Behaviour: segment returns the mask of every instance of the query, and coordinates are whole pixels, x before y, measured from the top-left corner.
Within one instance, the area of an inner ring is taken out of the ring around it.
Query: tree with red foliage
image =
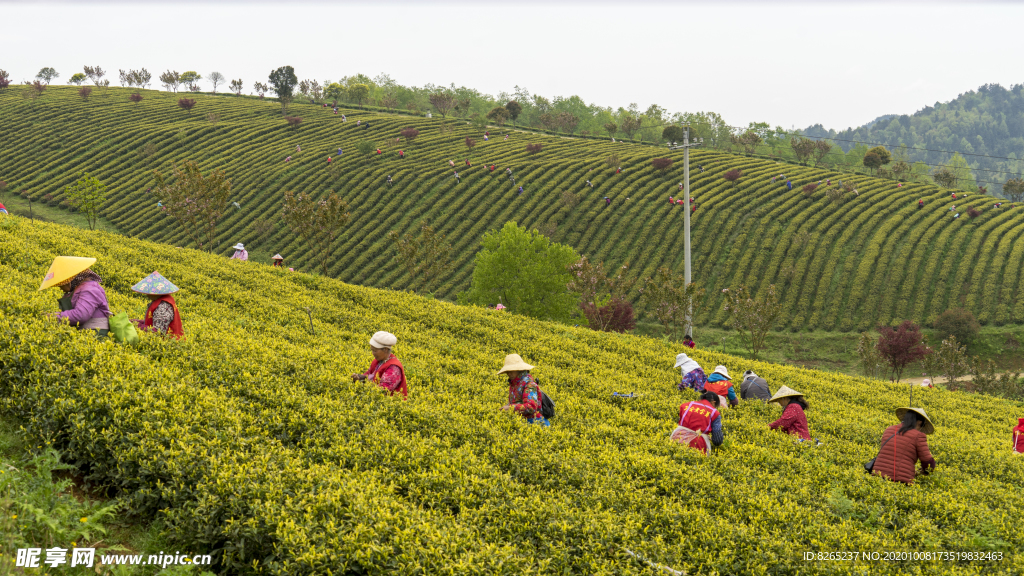
[[[10,80],[9,73],[4,70],[0,69],[0,90],[5,89],[10,85]]]
[[[536,154],[542,150],[542,144],[526,144],[526,151],[531,154]]]
[[[285,116],[284,118],[288,124],[288,126],[294,130],[296,130],[302,121],[302,117],[292,116]]]
[[[928,349],[923,340],[923,335],[918,325],[910,320],[904,320],[895,330],[888,326],[878,326],[880,336],[876,348],[883,358],[889,365],[897,382],[899,382],[906,366],[922,359],[928,354]]]
[[[810,183],[804,186],[803,186],[802,190],[805,195],[810,196],[814,193],[818,186],[818,183]]]
[[[192,110],[197,103],[197,99],[182,98],[178,100],[178,106],[186,111],[190,114]]]
[[[136,92],[128,96],[129,100],[137,105],[143,100],[143,96],[140,93]]]
[[[93,88],[86,86],[82,87],[78,90],[78,94],[83,100],[87,100],[91,94]]]
[[[970,207],[967,213],[970,218],[975,218],[981,215],[982,214],[981,210],[977,209],[978,208]]]
[[[742,170],[738,169],[731,169],[723,174],[722,178],[732,183],[735,187],[736,181],[743,175]]]
[[[407,145],[417,137],[421,133],[416,129],[411,127],[407,127],[398,134],[405,139]]]
[[[568,268],[572,279],[567,285],[568,290],[580,294],[579,308],[592,330],[622,332],[635,328],[635,320],[632,306],[625,299],[626,295],[636,283],[635,279],[626,278],[629,266],[625,264],[621,266],[614,277],[609,277],[602,262],[592,263],[585,256]]]
[[[662,172],[663,173],[672,166],[673,162],[673,158],[656,158],[652,160],[652,164],[653,168]]]

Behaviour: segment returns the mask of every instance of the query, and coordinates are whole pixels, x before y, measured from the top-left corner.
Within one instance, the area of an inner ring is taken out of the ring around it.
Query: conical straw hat
[[[272,260],[283,260],[283,257],[278,253],[271,257]]]
[[[67,256],[58,256],[54,260],[47,272],[38,290],[41,291],[59,284],[74,277],[78,274],[86,270],[97,261],[96,258],[77,257]]]
[[[768,402],[770,403],[775,402],[783,398],[792,397],[802,397],[803,394],[786,386],[782,386],[778,391]]]
[[[901,421],[905,414],[909,411],[915,412],[924,418],[925,422],[921,431],[925,434],[932,434],[935,430],[934,425],[923,408],[913,407],[904,407],[896,409],[895,413]]]
[[[497,373],[500,374],[510,371],[527,371],[532,369],[535,367],[528,364],[523,361],[520,355],[516,354],[510,354],[505,357],[503,368]]]
[[[168,295],[176,292],[180,289],[156,271],[155,271],[130,288],[135,292],[150,295]]]

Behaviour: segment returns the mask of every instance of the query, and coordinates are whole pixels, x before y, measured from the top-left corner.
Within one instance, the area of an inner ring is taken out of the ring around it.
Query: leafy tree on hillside
[[[224,75],[217,71],[215,71],[209,74],[208,80],[212,83],[212,92],[216,94],[218,85],[224,83],[225,79]]]
[[[84,172],[74,184],[66,186],[64,190],[70,205],[86,216],[91,231],[95,229],[96,222],[100,207],[106,200],[106,187],[97,179]]]
[[[790,144],[797,159],[800,163],[806,165],[807,161],[813,153],[815,144],[813,140],[801,137],[790,139]]]
[[[933,327],[940,336],[944,338],[950,336],[955,337],[956,341],[969,346],[977,336],[980,331],[980,324],[971,312],[961,307],[944,311],[933,323]]]
[[[271,72],[269,76],[269,81],[270,85],[279,98],[283,99],[292,97],[294,88],[297,86],[298,80],[292,66],[282,66]]]
[[[47,85],[53,80],[59,77],[58,72],[54,68],[50,67],[44,67],[36,74],[36,79],[42,82]]]
[[[942,341],[938,349],[934,350],[924,358],[924,367],[931,377],[935,371],[946,379],[947,385],[951,384],[955,386],[956,382],[970,371],[966,347],[957,341],[953,335]]]
[[[407,127],[398,134],[405,139],[407,145],[417,138],[421,132],[413,127]]]
[[[857,352],[860,363],[862,373],[865,377],[874,378],[881,378],[886,365],[885,361],[882,357],[877,348],[877,340],[865,331],[858,340]]]
[[[141,88],[147,88],[151,83],[152,75],[146,68],[142,68],[139,70],[132,70],[131,74],[134,81],[135,85]]]
[[[652,160],[652,167],[657,170],[663,173],[670,168],[673,164],[673,158],[656,158]]]
[[[180,75],[180,82],[188,87],[188,91],[197,92],[200,90],[199,82],[203,77],[195,71],[186,71]]]
[[[1003,195],[1012,202],[1016,203],[1024,200],[1024,179],[1009,179],[1003,186]]]
[[[834,146],[825,140],[817,140],[814,144],[813,154],[815,159],[815,166],[819,166],[831,152]]]
[[[166,90],[176,93],[179,85],[181,84],[181,75],[175,71],[167,70],[159,76],[159,80]]]
[[[190,116],[191,110],[195,107],[197,103],[196,99],[182,98],[178,100],[177,105],[181,108],[187,111]]]
[[[139,92],[135,92],[130,95],[129,95],[128,99],[132,102],[136,104],[136,108],[138,104],[138,103],[142,101],[143,97]]]
[[[362,140],[357,143],[356,146],[357,151],[364,157],[364,161],[375,151],[375,146],[373,142],[366,140]]]
[[[644,303],[658,322],[663,326],[666,335],[676,335],[681,330],[688,334],[695,314],[697,314],[706,294],[705,290],[694,283],[685,284],[685,274],[674,272],[669,267],[661,266],[654,275],[646,278],[642,281],[639,289],[640,301]]]
[[[69,83],[75,85],[80,86],[86,79],[85,74],[80,72],[72,75],[73,76],[69,79]]]
[[[439,92],[430,95],[428,97],[430,104],[434,106],[438,113],[442,115],[442,118],[446,118],[448,113],[457,105],[457,99],[454,94]]]
[[[892,159],[891,153],[884,146],[875,146],[866,152],[862,161],[863,165],[873,171],[875,171],[882,166],[889,164]]]
[[[621,120],[620,130],[632,141],[634,135],[641,129],[641,121],[638,117],[632,116],[627,116]]]
[[[494,107],[486,116],[487,118],[493,121],[500,126],[503,126],[506,121],[512,116],[507,109],[503,107]]]
[[[269,88],[267,84],[263,83],[256,81],[258,82],[254,82],[254,91],[256,92],[260,99],[264,99],[265,93],[269,91]]]
[[[584,256],[569,267],[570,279],[567,289],[580,295],[579,308],[591,330],[623,332],[635,328],[632,309],[626,299],[628,294],[636,283],[635,279],[626,278],[629,264],[623,264],[618,270],[616,276],[610,277],[602,262],[593,263]]]
[[[92,91],[92,87],[85,86],[80,88],[77,92],[79,96],[83,101],[87,101]]]
[[[879,326],[878,330],[880,335],[876,348],[891,368],[893,376],[898,383],[906,366],[922,359],[929,352],[923,340],[923,336],[918,325],[910,320],[904,320],[895,330],[888,326]]]
[[[680,126],[674,125],[668,125],[662,132],[662,138],[669,142],[682,142],[684,138],[684,130]]]
[[[522,112],[522,107],[517,100],[513,100],[506,103],[504,107],[507,111],[511,120],[512,120],[514,124]]]
[[[122,69],[119,69],[119,81],[122,87],[134,85],[129,77],[129,73]]]
[[[105,82],[109,84],[109,81],[104,81],[103,78],[107,73],[99,66],[91,67],[93,66],[84,66],[83,71],[88,78],[93,81],[96,86],[104,86]]]
[[[357,104],[361,105],[369,98],[370,92],[370,87],[366,84],[359,83],[361,84],[355,84],[349,87],[347,91],[348,97]]]
[[[196,161],[186,161],[180,166],[175,165],[173,172],[169,177],[158,170],[153,172],[155,183],[152,194],[163,204],[167,212],[184,230],[186,234],[199,249],[211,252],[215,246],[217,235],[217,228],[229,205],[231,183],[224,171],[214,170],[204,177]]]
[[[10,84],[10,78],[9,73],[4,70],[0,69],[0,90],[6,89]]]
[[[936,185],[946,188],[955,188],[957,183],[957,178],[955,173],[951,170],[945,167],[937,167],[932,174],[932,178]]]
[[[471,153],[477,142],[473,139],[467,136],[465,139],[464,144],[466,147],[468,152]]]
[[[778,297],[776,286],[773,284],[768,286],[763,297],[755,298],[745,286],[722,290],[726,297],[726,301],[723,308],[729,315],[732,326],[748,346],[754,359],[758,358],[759,352],[764,349],[767,334],[775,323],[782,311],[782,305]]]
[[[955,179],[954,186],[958,188],[970,191],[977,191],[977,183],[970,166],[966,159],[958,152],[955,152],[947,163],[947,167],[953,174]]]
[[[244,85],[242,79],[238,79],[236,80],[231,80],[229,87],[230,89],[236,96],[240,94],[243,89]]]
[[[727,181],[731,183],[735,186],[738,180],[743,174],[742,170],[738,169],[732,169],[725,172],[722,177]]]
[[[349,220],[348,204],[333,192],[318,201],[301,191],[297,196],[291,191],[286,191],[282,213],[282,217],[292,230],[306,241],[313,252],[321,272],[324,276],[328,275],[335,240],[340,236]]]
[[[420,227],[420,233],[416,236],[409,234],[401,236],[395,231],[389,232],[388,237],[397,253],[402,267],[409,272],[418,292],[428,291],[438,279],[452,270],[453,266],[451,255],[452,248],[446,237],[424,221]]]
[[[454,110],[460,117],[464,118],[469,114],[471,110],[472,100],[469,98],[457,98],[457,102]]]
[[[614,137],[614,136],[618,131],[618,125],[613,122],[607,122],[603,127],[610,137]]]
[[[514,222],[507,222],[502,229],[489,231],[483,237],[480,250],[475,258],[470,290],[460,295],[459,301],[486,306],[502,303],[512,312],[536,318],[568,322],[577,310],[578,296],[566,288],[571,279],[568,266],[581,259],[572,247],[554,243],[536,230],[528,230]]]
[[[383,95],[379,101],[379,105],[386,108],[390,111],[395,109],[399,104],[399,100],[393,91],[389,91]]]

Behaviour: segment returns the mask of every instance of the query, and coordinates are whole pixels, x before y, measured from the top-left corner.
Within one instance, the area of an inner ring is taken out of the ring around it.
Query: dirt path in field
[[[907,384],[912,383],[917,384],[921,384],[926,377],[905,377],[901,379],[900,383],[904,383]],[[945,384],[946,382],[945,378],[938,377],[931,381],[936,384],[940,383]],[[959,379],[962,381],[968,381],[972,380],[972,375],[968,374]],[[1004,373],[996,373],[996,376],[1002,375]]]

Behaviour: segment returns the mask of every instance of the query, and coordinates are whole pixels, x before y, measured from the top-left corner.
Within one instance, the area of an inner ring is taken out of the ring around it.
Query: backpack
[[[543,418],[550,419],[555,416],[555,404],[551,398],[541,390],[539,381],[535,377],[535,382],[537,383],[541,404],[541,411]]]
[[[126,312],[121,312],[109,318],[109,334],[116,342],[126,344],[135,344],[139,342],[139,336],[133,323],[129,320]]]

